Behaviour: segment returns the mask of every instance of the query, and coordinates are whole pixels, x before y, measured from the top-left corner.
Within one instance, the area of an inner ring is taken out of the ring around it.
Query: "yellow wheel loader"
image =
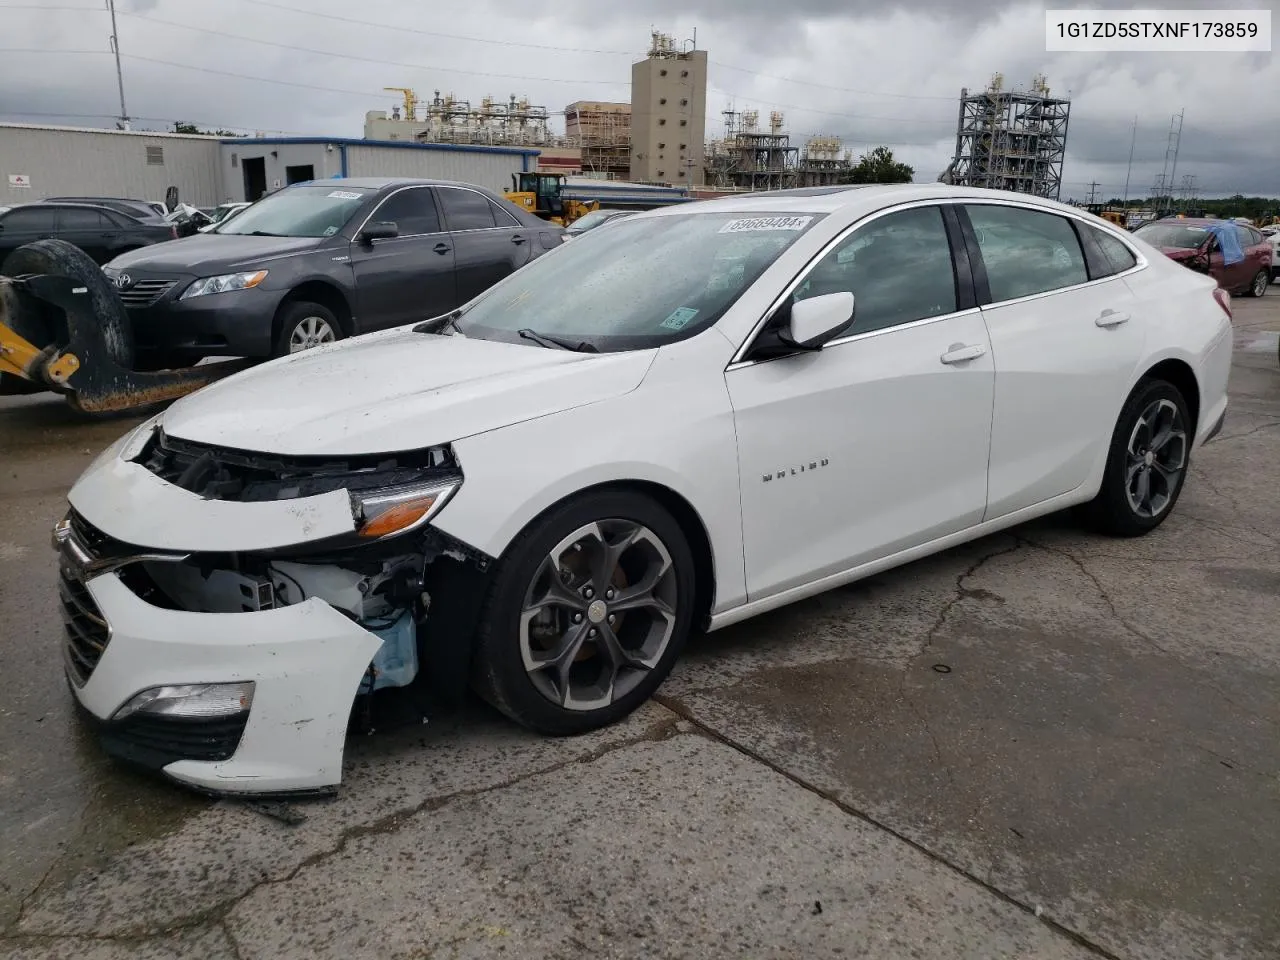
[[[52,391],[63,395],[72,407],[89,415],[118,413],[173,400],[250,365],[252,361],[236,360],[181,369],[146,372],[133,370],[134,344],[128,312],[98,265],[83,251],[67,242],[50,238],[16,248],[0,266],[0,395]]]
[[[504,192],[505,198],[540,218],[561,226],[567,226],[586,214],[600,208],[598,201],[587,202],[563,198],[565,175],[527,172],[512,175],[513,188]]]

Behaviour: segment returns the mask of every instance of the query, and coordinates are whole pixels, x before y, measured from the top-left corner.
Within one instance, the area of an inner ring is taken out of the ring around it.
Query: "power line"
[[[401,62],[379,57],[369,57],[316,49],[297,45],[259,39],[218,30],[170,21],[134,13],[120,12],[124,16],[156,24],[199,32],[230,39],[315,55],[411,69],[502,79],[557,83],[621,85],[630,81],[617,81],[540,77],[485,72],[417,63]]]
[[[426,30],[395,24],[372,22],[367,20],[302,9],[264,0],[249,0],[259,6],[273,8],[288,12],[292,14],[308,16],[363,26],[390,29],[400,32],[460,41],[484,43],[503,46],[518,47],[551,51],[631,56],[630,51],[623,51],[565,47],[554,45],[545,45],[450,34]]]

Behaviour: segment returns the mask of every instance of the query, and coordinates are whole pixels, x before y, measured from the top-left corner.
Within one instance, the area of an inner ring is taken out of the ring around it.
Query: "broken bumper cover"
[[[238,745],[228,760],[179,759],[162,766],[165,775],[194,787],[221,793],[307,792],[332,788],[340,782],[343,749],[351,707],[365,671],[381,641],[320,600],[254,613],[191,613],[155,607],[141,599],[112,572],[87,580],[86,588],[109,628],[109,636],[100,658],[82,685],[71,684],[78,702],[102,724],[103,740],[109,752],[135,762],[162,755],[163,750],[140,755],[128,730],[137,720],[112,721],[118,710],[144,689],[168,685],[254,682],[254,696]]]

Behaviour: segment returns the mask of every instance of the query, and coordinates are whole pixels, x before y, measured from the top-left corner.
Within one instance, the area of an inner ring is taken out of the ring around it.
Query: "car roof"
[[[931,182],[898,184],[828,186],[748,193],[671,206],[648,214],[675,216],[712,212],[765,214],[770,213],[819,213],[852,212],[859,215],[896,204],[922,200],[981,202],[987,200],[1013,202],[1024,206],[1044,208],[1048,212],[1066,212],[1081,216],[1085,211],[1061,202],[1028,194]]]
[[[387,187],[415,185],[428,186],[462,186],[493,193],[492,189],[470,183],[435,179],[400,177],[349,177],[310,181],[296,186],[320,186],[337,185],[371,189],[382,189]]]

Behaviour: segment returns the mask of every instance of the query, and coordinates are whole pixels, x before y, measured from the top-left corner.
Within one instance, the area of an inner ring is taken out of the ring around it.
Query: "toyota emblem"
[[[121,273],[115,277],[115,286],[120,290],[127,290],[133,285],[134,281],[127,273]]]

